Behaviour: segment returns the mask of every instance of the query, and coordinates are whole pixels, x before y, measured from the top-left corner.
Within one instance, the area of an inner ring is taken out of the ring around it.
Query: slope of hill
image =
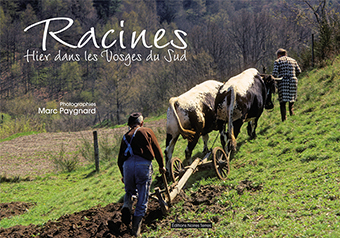
[[[192,211],[186,212],[179,203],[172,211],[179,221],[213,222],[213,229],[197,231],[193,229],[186,231],[182,235],[194,234],[203,236],[207,235],[225,237],[339,237],[340,233],[340,143],[340,58],[337,58],[331,66],[306,72],[300,77],[296,107],[296,115],[288,118],[283,124],[280,120],[278,101],[275,102],[275,109],[271,112],[266,111],[260,119],[256,140],[249,140],[244,125],[238,139],[238,151],[231,162],[230,174],[226,182],[221,182],[216,179],[197,178],[191,190],[196,191],[201,185],[210,184],[218,184],[226,187],[225,192],[213,202],[217,204],[223,204],[226,208],[212,213],[206,204]],[[164,233],[167,227],[162,227],[162,233],[152,233],[152,235],[171,235],[176,229],[167,229],[168,233]]]
[[[244,125],[238,139],[238,150],[231,162],[231,169],[228,179],[222,182],[216,178],[213,171],[199,171],[189,180],[185,190],[190,199],[179,200],[172,208],[168,217],[159,217],[147,226],[143,226],[143,231],[147,236],[160,237],[206,236],[219,237],[340,237],[340,231],[340,152],[340,92],[340,59],[338,58],[329,66],[304,73],[300,78],[296,106],[296,115],[288,118],[284,123],[281,123],[277,99],[275,103],[276,106],[272,112],[267,111],[260,117],[256,140],[249,140]],[[56,175],[43,179],[15,184],[1,183],[1,192],[6,191],[6,202],[15,201],[35,202],[40,210],[32,208],[24,215],[10,219],[6,218],[0,221],[0,227],[6,227],[18,224],[42,224],[44,216],[54,219],[58,218],[55,210],[61,209],[58,199],[50,197],[43,201],[28,194],[35,192],[30,183],[48,184],[50,178],[54,178],[54,183],[58,183],[58,179],[70,180],[65,188],[60,186],[60,193],[68,194],[69,209],[62,209],[64,214],[79,211],[80,200],[90,200],[102,205],[108,205],[111,199],[95,196],[87,191],[115,185],[120,178],[118,169],[109,168],[87,180],[87,188],[74,189],[84,182],[84,170],[82,176],[68,175]],[[176,229],[170,227],[170,223],[176,221],[183,222],[212,222],[212,229]],[[175,148],[175,157],[184,158],[185,141],[181,138]],[[219,192],[212,193],[209,200],[192,202],[195,197],[208,193],[210,188],[217,188]],[[122,186],[118,185],[119,189],[111,197],[120,197],[123,193]],[[210,146],[217,136],[217,132],[211,133]],[[194,152],[202,150],[202,144],[198,144]],[[164,128],[159,127],[159,131],[164,134]],[[33,211],[35,219],[29,220]],[[48,202],[48,206],[42,206],[42,202]],[[73,229],[82,229],[82,227],[73,227]],[[214,146],[219,146],[218,139]],[[53,213],[54,217],[49,216]]]

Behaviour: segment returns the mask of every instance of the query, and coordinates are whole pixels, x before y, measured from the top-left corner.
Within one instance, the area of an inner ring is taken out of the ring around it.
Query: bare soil
[[[107,237],[131,237],[131,223],[129,227],[121,222],[121,213],[122,203],[113,203],[103,207],[95,207],[87,210],[66,215],[61,217],[55,221],[48,221],[44,226],[33,225],[25,226],[19,225],[5,229],[0,228],[0,237],[12,238],[27,237],[40,237],[44,238],[53,237]],[[229,209],[228,205],[217,204],[216,200],[226,189],[226,187],[208,185],[200,188],[198,192],[190,194],[192,195],[187,197],[183,191],[177,196],[174,202],[185,201],[180,211],[170,212],[168,216],[163,216],[158,202],[152,199],[149,200],[148,210],[146,215],[143,220],[142,227],[142,233],[148,231],[148,229],[158,229],[169,228],[173,222],[189,222],[176,219],[181,213],[190,211],[195,212],[203,205],[207,205],[207,212],[217,214],[211,220],[205,221],[189,221],[192,222],[210,222],[214,225],[218,225],[220,217]],[[17,215],[25,211],[25,207],[33,205],[31,204],[14,204],[0,204],[0,208],[9,207],[13,209],[0,210],[0,217],[7,217]],[[184,236],[187,231],[173,228],[172,236]]]
[[[34,203],[13,202],[12,202],[10,203],[4,203],[0,204],[0,220],[1,220],[6,217],[17,216],[15,215],[20,215],[28,211],[29,208],[35,205]]]

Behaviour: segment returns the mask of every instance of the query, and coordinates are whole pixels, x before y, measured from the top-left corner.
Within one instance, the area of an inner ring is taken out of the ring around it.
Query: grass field
[[[278,101],[275,100],[275,109],[271,112],[266,111],[260,117],[256,140],[249,140],[244,126],[239,134],[237,152],[232,159],[229,177],[223,182],[217,179],[213,172],[195,175],[188,182],[186,190],[188,194],[198,190],[201,185],[220,185],[225,187],[225,192],[216,200],[220,204],[225,205],[226,209],[214,213],[204,204],[196,212],[185,212],[180,208],[184,205],[180,202],[171,208],[171,215],[177,216],[179,220],[190,222],[200,222],[213,221],[213,229],[186,229],[180,234],[191,237],[207,236],[216,237],[340,237],[340,77],[340,58],[330,66],[304,73],[299,79],[298,100],[295,104],[296,115],[288,118],[283,124],[280,120]],[[106,164],[99,174],[88,176],[94,168],[90,167],[80,169],[72,173],[56,173],[45,175],[34,180],[15,183],[1,183],[0,199],[2,203],[16,201],[35,202],[36,205],[23,215],[0,221],[0,227],[8,227],[18,224],[26,225],[31,223],[42,224],[50,219],[55,219],[64,214],[86,209],[100,204],[105,205],[119,200],[123,194],[123,185],[120,181],[120,174],[114,162]],[[172,236],[175,230],[169,228],[151,229],[143,235],[150,237]],[[186,142],[181,137],[176,146],[174,155],[183,159]],[[165,143],[165,127],[159,127],[157,133],[163,150]],[[217,131],[210,135],[210,147],[217,135]],[[198,152],[204,147],[201,140],[193,154]],[[251,185],[240,191],[240,184],[247,182]],[[218,139],[214,146],[221,146]],[[154,171],[157,171],[157,166],[154,162]],[[213,219],[217,214],[219,219]]]

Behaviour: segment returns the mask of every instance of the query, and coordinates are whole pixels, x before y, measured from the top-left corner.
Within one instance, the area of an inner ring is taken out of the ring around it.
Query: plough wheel
[[[183,175],[184,167],[181,160],[179,158],[175,157],[171,159],[170,169],[171,177],[173,181],[174,182],[178,181],[181,177]]]
[[[229,161],[229,157],[230,153],[228,153],[228,157],[225,152],[222,148],[218,147],[215,147],[213,150],[213,160],[214,168],[218,177],[222,180],[225,180],[227,177],[230,171]]]

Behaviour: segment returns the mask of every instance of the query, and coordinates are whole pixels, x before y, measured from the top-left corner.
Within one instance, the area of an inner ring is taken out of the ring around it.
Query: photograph
[[[7,238],[53,237],[58,238],[171,237],[323,237],[340,238],[340,0],[0,0],[0,237]]]

